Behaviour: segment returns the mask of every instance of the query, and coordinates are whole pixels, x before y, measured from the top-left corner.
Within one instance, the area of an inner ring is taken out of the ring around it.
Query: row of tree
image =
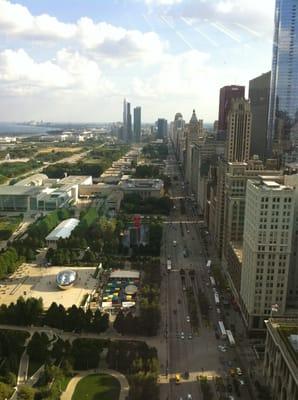
[[[149,144],[144,146],[142,150],[143,155],[148,158],[151,159],[158,159],[163,161],[166,160],[166,159],[168,155],[168,146],[165,144],[161,143],[157,143],[155,144]]]
[[[158,214],[169,215],[172,208],[172,201],[169,197],[165,196],[160,198],[150,197],[143,199],[140,195],[136,193],[126,194],[123,199],[121,203],[121,208],[123,212],[130,214],[154,214],[154,215]]]
[[[81,308],[74,305],[66,310],[62,305],[59,305],[53,302],[48,310],[44,311],[43,306],[42,299],[29,298],[26,300],[21,296],[16,303],[12,303],[7,307],[4,303],[0,307],[0,323],[5,324],[22,325],[26,326],[31,325],[35,325],[40,326],[45,325],[60,329],[67,331],[71,331],[82,332],[80,331],[99,333],[106,331],[109,324],[109,318],[108,314],[102,313],[98,310],[93,314],[90,310],[85,311]]]
[[[156,349],[149,346],[142,342],[135,342],[119,341],[110,343],[107,357],[107,361],[109,368],[118,370],[126,375],[129,381],[130,389],[129,398],[133,400],[159,400],[159,389],[157,381],[159,370],[159,362],[158,362]]]
[[[114,322],[114,327],[120,334],[136,335],[153,336],[157,334],[159,328],[161,317],[159,298],[160,298],[160,285],[161,279],[160,264],[158,263],[147,262],[147,263],[142,264],[143,278],[142,286],[139,292],[138,298],[139,304],[139,314],[135,315],[130,312],[125,314],[121,311],[118,313]]]

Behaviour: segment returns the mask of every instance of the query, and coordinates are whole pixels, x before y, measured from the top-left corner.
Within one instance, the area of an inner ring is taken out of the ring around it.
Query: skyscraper
[[[249,160],[250,150],[251,128],[251,122],[252,116],[250,106],[250,102],[241,97],[236,99],[232,99],[230,110],[228,115],[226,153],[226,158],[228,162],[241,162]]]
[[[125,100],[127,99],[124,99],[123,108],[123,141],[130,143],[132,140],[132,123],[131,112],[130,103]]]
[[[267,137],[267,133],[268,113],[269,105],[270,87],[271,73],[270,71],[249,81],[249,97],[251,105],[252,118],[251,135],[251,145],[250,156],[257,155],[261,158],[264,159],[266,155]]]
[[[219,109],[218,126],[218,134],[219,138],[225,138],[227,129],[227,117],[229,112],[232,99],[239,98],[243,98],[245,95],[245,86],[231,85],[229,86],[225,86],[220,89]]]
[[[134,131],[134,141],[138,143],[140,142],[141,134],[141,107],[138,107],[134,108],[134,125],[133,123]]]
[[[298,142],[298,43],[298,19],[297,12],[298,5],[297,0],[276,0],[275,17],[275,27],[273,49],[272,70],[267,139],[268,154],[275,154],[280,158],[284,152],[291,152]]]
[[[244,230],[243,257],[240,294],[243,313],[248,328],[253,330],[264,329],[264,320],[270,316],[272,305],[277,304],[278,311],[283,314],[286,307],[287,289],[291,252],[294,212],[294,187],[282,185],[275,181],[260,180],[248,180],[246,192],[246,200]]]
[[[163,139],[167,137],[167,133],[168,129],[167,120],[162,118],[159,118],[157,122],[157,136],[159,139]]]
[[[127,104],[126,99],[124,99],[123,106],[123,123],[122,136],[122,140],[125,141],[127,140]]]

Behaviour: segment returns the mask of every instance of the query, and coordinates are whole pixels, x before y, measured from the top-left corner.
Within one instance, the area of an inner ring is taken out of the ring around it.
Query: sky
[[[56,122],[108,122],[121,120],[124,96],[135,106],[142,106],[142,121],[151,123],[161,117],[172,121],[176,112],[181,112],[187,122],[190,118],[194,108],[197,116],[207,122],[212,122],[217,119],[219,90],[223,85],[242,84],[248,88],[248,81],[271,69],[274,13],[275,0],[20,0],[16,1],[0,0],[0,121],[19,121],[40,120]]]

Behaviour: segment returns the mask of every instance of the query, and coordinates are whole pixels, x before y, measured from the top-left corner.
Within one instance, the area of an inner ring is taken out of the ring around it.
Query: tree
[[[6,399],[10,398],[11,394],[11,388],[6,384],[2,382],[0,382],[0,399]]]
[[[36,361],[43,362],[47,360],[49,353],[48,347],[49,347],[50,342],[47,335],[44,333],[40,334],[36,332],[35,332],[32,337],[28,345],[27,350],[29,357]]]
[[[24,385],[23,387],[22,385],[18,391],[18,399],[21,400],[34,400],[35,390],[31,387],[27,385]]]

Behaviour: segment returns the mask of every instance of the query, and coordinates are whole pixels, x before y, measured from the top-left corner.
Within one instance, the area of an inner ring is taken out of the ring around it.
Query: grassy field
[[[48,148],[43,148],[38,150],[38,154],[43,153],[48,153],[53,152],[53,151],[58,153],[59,152],[78,152],[82,150],[82,147],[46,147]]]
[[[76,387],[75,391],[72,397],[72,400],[118,400],[120,391],[120,385],[118,381],[110,375],[102,374],[93,374],[81,379]]]

